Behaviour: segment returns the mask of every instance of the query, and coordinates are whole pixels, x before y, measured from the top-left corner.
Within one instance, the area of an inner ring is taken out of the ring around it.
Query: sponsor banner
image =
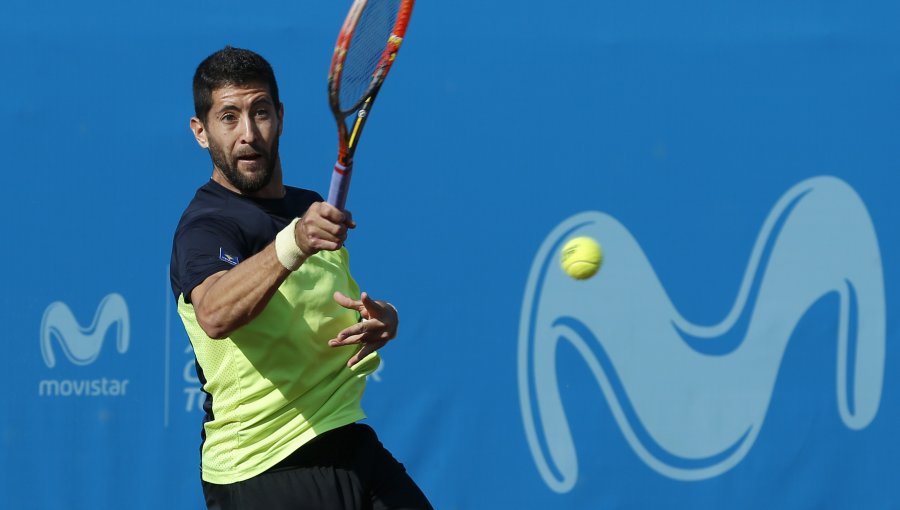
[[[900,506],[900,489],[888,481],[900,468],[900,351],[891,347],[900,341],[900,228],[900,127],[899,2],[826,0],[816,5],[778,2],[523,2],[511,16],[508,2],[418,2],[399,63],[360,144],[348,206],[357,224],[347,241],[353,275],[367,293],[397,305],[400,335],[382,350],[383,364],[368,380],[363,406],[379,437],[441,509],[886,509]],[[185,205],[210,176],[211,161],[187,128],[194,109],[190,83],[198,62],[226,44],[256,49],[273,63],[286,113],[280,151],[285,183],[325,193],[334,160],[334,125],[324,88],[335,35],[348,7],[340,2],[262,4],[250,25],[247,5],[226,0],[214,6],[163,0],[153,5],[99,0],[90,4],[11,2],[0,17],[6,74],[0,84],[6,194],[0,205],[6,263],[0,302],[4,356],[0,357],[0,493],[4,509],[203,509],[199,470],[204,397],[168,278],[172,235]],[[560,269],[560,248],[577,235],[591,237],[603,247],[603,264],[591,278],[574,280]],[[221,261],[240,266],[247,258],[221,250]]]

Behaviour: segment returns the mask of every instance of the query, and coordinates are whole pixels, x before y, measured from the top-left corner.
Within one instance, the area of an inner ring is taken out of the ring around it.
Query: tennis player
[[[384,448],[371,427],[357,422],[365,417],[360,402],[367,377],[380,363],[377,351],[397,334],[398,316],[394,306],[361,293],[348,268],[348,253],[343,244],[355,223],[349,213],[326,204],[316,192],[284,185],[278,150],[285,115],[272,68],[261,56],[248,50],[226,47],[203,60],[192,79],[196,115],[190,123],[195,139],[212,156],[212,178],[198,190],[180,220],[174,237],[170,277],[179,312],[195,352],[197,373],[206,394],[201,453],[201,480],[208,509],[428,509],[432,506],[398,461]]]

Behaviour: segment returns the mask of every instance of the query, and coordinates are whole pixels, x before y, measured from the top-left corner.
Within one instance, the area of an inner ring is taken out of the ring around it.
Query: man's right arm
[[[291,272],[280,260],[276,251],[276,243],[273,241],[258,253],[248,258],[230,270],[220,271],[209,276],[194,288],[190,295],[199,325],[210,338],[218,339],[227,337],[234,330],[248,323],[260,314],[281,284]],[[351,215],[323,202],[313,204],[300,220],[296,222],[293,234],[294,240],[303,260],[321,250],[332,251],[340,249],[346,239],[348,229],[356,227]]]

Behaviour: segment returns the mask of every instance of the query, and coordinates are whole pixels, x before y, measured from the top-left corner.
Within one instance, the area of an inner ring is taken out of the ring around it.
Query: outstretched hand
[[[359,300],[354,300],[339,292],[334,292],[334,298],[337,303],[346,308],[358,311],[364,320],[345,329],[338,334],[336,338],[329,340],[329,346],[336,347],[353,344],[362,344],[361,348],[348,361],[347,366],[351,367],[370,354],[379,349],[396,336],[399,320],[396,310],[386,302],[373,300],[366,292],[362,293]]]

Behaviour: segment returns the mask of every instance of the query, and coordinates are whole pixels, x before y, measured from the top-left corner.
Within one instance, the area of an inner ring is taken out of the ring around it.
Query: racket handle
[[[352,168],[352,165],[343,166],[340,162],[336,162],[334,168],[332,175],[331,183],[327,202],[338,209],[344,210],[348,193]]]

